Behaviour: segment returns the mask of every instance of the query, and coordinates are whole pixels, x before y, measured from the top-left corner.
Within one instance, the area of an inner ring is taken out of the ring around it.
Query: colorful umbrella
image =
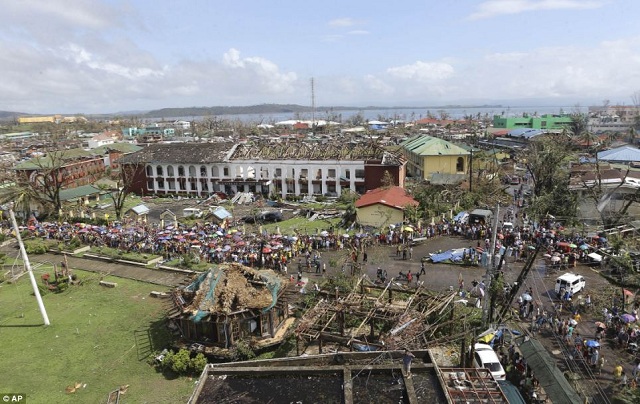
[[[630,314],[622,314],[620,317],[621,321],[625,323],[629,323],[634,322],[636,321],[636,317]]]

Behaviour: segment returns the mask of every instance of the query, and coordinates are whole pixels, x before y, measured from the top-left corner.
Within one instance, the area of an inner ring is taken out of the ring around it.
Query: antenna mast
[[[315,101],[315,95],[314,82],[314,78],[312,77],[310,83],[311,81],[311,98],[312,118],[312,127],[313,129],[316,125],[315,118],[315,108],[316,110]]]

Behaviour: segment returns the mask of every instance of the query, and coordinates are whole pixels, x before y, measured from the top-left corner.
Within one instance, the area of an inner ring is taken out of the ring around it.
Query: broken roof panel
[[[230,154],[229,160],[349,160],[359,160],[370,161],[375,160],[380,161],[384,159],[390,164],[398,164],[398,161],[391,158],[392,153],[388,152],[381,145],[372,142],[366,143],[346,143],[337,141],[325,143],[319,148],[317,144],[298,142],[286,142],[274,144],[270,143],[245,143],[237,145]]]
[[[224,161],[227,154],[233,147],[233,143],[227,142],[217,142],[213,143],[184,143],[162,144],[152,144],[137,152],[128,155],[118,160],[118,163],[132,164],[141,163],[149,163],[197,164],[216,163]]]

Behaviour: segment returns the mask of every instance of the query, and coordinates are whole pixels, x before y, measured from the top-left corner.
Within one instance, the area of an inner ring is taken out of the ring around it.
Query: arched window
[[[180,165],[179,167],[178,165],[178,175],[181,176],[185,176],[185,173],[184,166]]]
[[[163,176],[163,167],[161,166],[157,166],[156,168],[156,172],[157,176]]]
[[[216,178],[219,177],[219,170],[218,166],[213,166],[211,170],[211,173],[212,177]]]
[[[191,177],[195,177],[196,175],[196,170],[195,166],[189,166],[189,176]]]
[[[206,177],[207,175],[207,171],[206,166],[202,165],[201,167],[200,165],[200,176],[202,177]]]
[[[173,177],[174,175],[174,169],[172,165],[169,165],[167,168],[167,174],[169,177]]]
[[[459,172],[464,172],[465,170],[464,158],[462,157],[458,157],[456,167],[456,171]]]
[[[153,170],[152,166],[147,166],[146,169],[146,173],[148,177],[154,176],[153,175]]]

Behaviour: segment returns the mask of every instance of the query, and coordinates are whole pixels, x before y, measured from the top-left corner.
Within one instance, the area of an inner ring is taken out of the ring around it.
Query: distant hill
[[[311,112],[311,108],[307,106],[303,106],[292,104],[262,104],[250,106],[224,106],[202,107],[172,108],[166,108],[150,111],[142,116],[153,118],[172,117],[207,116],[210,115],[214,116],[221,115],[254,114],[265,114],[300,113]],[[316,109],[321,111],[321,108]]]
[[[279,114],[308,113],[312,112],[312,107],[293,104],[261,104],[249,106],[224,106],[202,107],[172,108],[166,108],[149,111],[140,115],[142,117],[155,118],[178,117],[205,116],[233,115],[242,114]],[[393,106],[389,107],[381,106],[367,106],[363,107],[351,106],[320,106],[316,107],[316,112],[333,111],[375,110],[416,109],[416,108],[431,109],[463,108],[464,107],[471,108],[502,107],[499,105],[483,105],[475,106],[453,105],[436,107],[423,107]]]
[[[3,120],[12,119],[17,116],[19,116],[26,115],[26,114],[18,112],[6,111],[0,111],[0,120]]]

